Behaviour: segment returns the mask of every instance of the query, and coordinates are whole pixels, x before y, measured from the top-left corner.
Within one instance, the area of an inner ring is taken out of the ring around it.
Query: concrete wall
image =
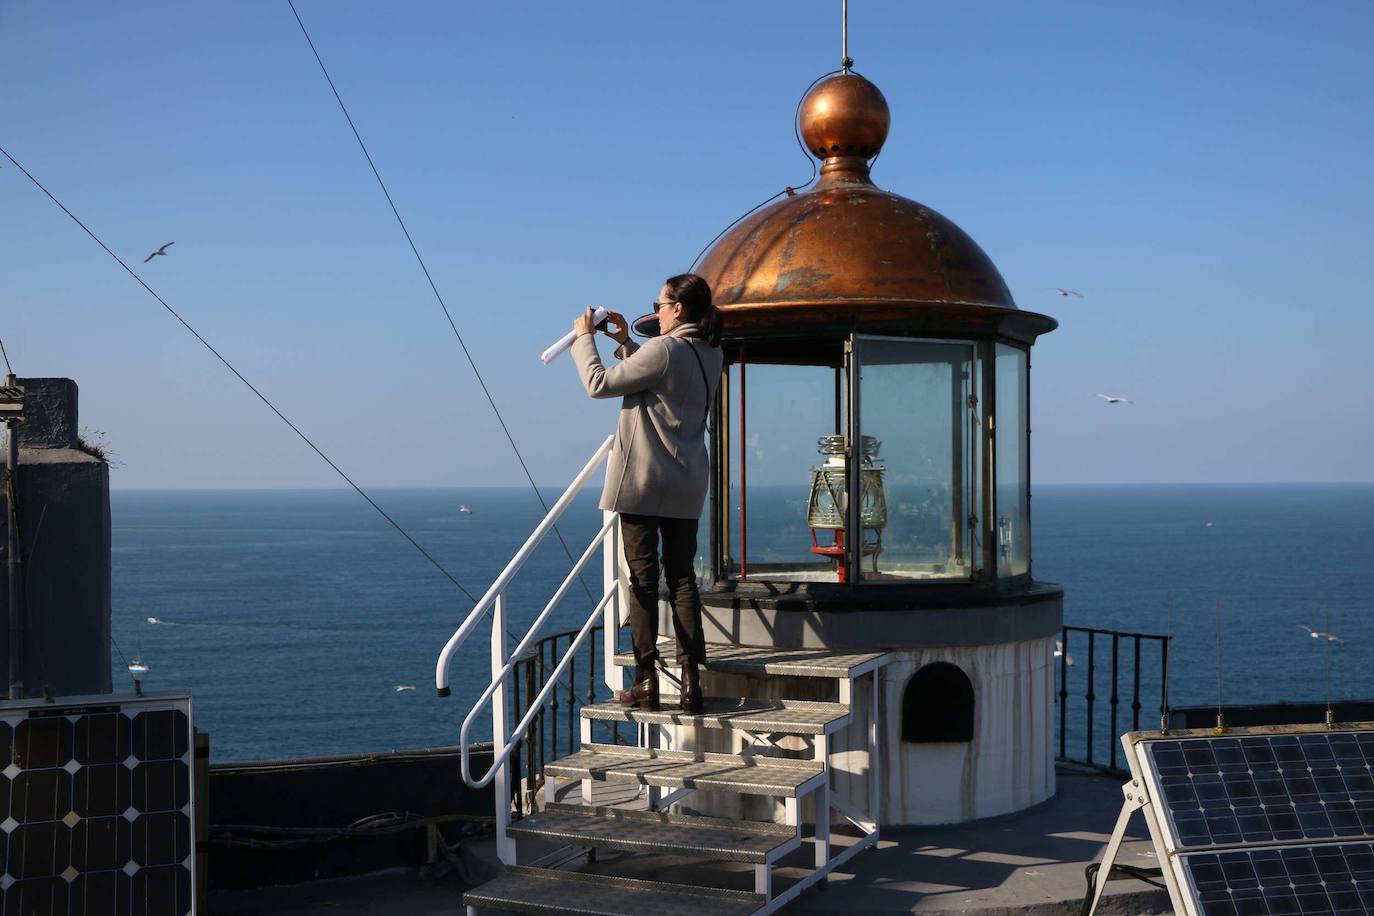
[[[55,696],[111,692],[110,641],[111,589],[111,529],[108,464],[78,448],[78,386],[70,379],[20,379],[19,384],[25,388],[25,420],[19,427],[18,507],[21,525],[21,553],[26,610],[25,695],[39,697],[46,686]],[[7,691],[9,682],[8,577],[4,537],[0,537],[0,620],[0,691]],[[4,491],[0,487],[0,505],[8,517]],[[0,468],[5,462],[5,451],[0,448]]]
[[[880,824],[888,827],[951,824],[1012,813],[1046,801],[1055,794],[1053,637],[984,646],[897,650],[879,678],[878,721]],[[902,700],[908,681],[922,666],[939,661],[956,665],[969,677],[975,693],[973,741],[919,744],[902,741]],[[832,737],[831,758],[836,794],[862,810],[869,811],[867,735],[871,708],[871,679],[865,676],[855,683],[852,725]],[[704,672],[702,681],[708,695],[825,700],[836,701],[834,681],[804,678],[760,678]],[[769,799],[703,794],[685,804],[713,816],[781,819],[781,808]],[[674,746],[721,752],[735,752],[721,730],[676,728]],[[809,760],[809,740],[794,737],[781,747]],[[803,816],[811,818],[810,806],[803,806]]]
[[[879,711],[880,743],[888,776],[881,780],[883,824],[929,825],[957,823],[1015,812],[1049,799],[1055,792],[1053,709],[1054,705],[1053,638],[989,646],[900,651],[882,673]],[[918,744],[901,741],[901,707],[906,684],[920,668],[938,660],[959,666],[974,686],[974,736],[972,742]],[[856,802],[866,803],[866,784],[862,778],[867,756],[852,754],[847,764],[835,761],[836,771],[854,774],[837,781]]]

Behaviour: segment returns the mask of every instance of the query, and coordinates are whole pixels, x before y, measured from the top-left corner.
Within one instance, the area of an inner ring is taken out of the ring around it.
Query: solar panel
[[[1339,732],[1151,741],[1143,745],[1163,792],[1159,801],[1168,817],[1180,849],[1227,845],[1337,838],[1374,837],[1374,733]]]
[[[1126,801],[1102,861],[1091,911],[1095,910],[1131,814],[1138,809],[1144,816],[1176,911],[1209,916],[1248,914],[1329,913],[1343,916],[1374,915],[1374,722],[1336,726],[1306,725],[1244,729],[1128,733],[1122,737],[1133,779],[1123,789]]]
[[[1243,914],[1374,914],[1374,843],[1351,843],[1273,847],[1214,853],[1192,853],[1180,857],[1191,891],[1203,916],[1233,916]]]
[[[66,914],[70,916],[178,916],[194,913],[194,805],[192,796],[191,705],[187,696],[152,696],[130,699],[101,696],[69,699],[57,704],[32,701],[0,704],[0,862],[0,911],[7,915]]]

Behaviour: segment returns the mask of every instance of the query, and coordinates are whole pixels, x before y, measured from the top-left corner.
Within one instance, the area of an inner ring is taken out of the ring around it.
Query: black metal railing
[[[510,758],[515,795],[515,818],[535,809],[534,802],[543,785],[543,770],[548,762],[577,751],[581,745],[580,708],[609,699],[609,691],[599,673],[602,662],[603,628],[597,625],[591,631],[550,694],[549,700],[535,716],[522,742],[515,747]],[[516,662],[512,672],[513,690],[513,724],[522,721],[533,701],[548,683],[554,670],[577,636],[578,630],[569,630],[544,637]],[[634,743],[620,736],[621,722],[592,720],[592,726],[606,729],[610,743],[627,744]]]
[[[1158,698],[1158,716],[1145,724],[1148,729],[1158,728],[1167,711],[1168,659],[1170,636],[1066,626],[1062,630],[1056,669],[1059,722],[1059,759],[1118,773],[1125,771],[1118,763],[1122,697],[1120,688],[1123,667],[1129,667],[1130,687],[1130,731],[1141,730],[1142,695]],[[1098,649],[1110,650],[1110,691],[1105,707],[1098,703]],[[1071,701],[1081,696],[1084,702],[1084,715],[1080,723],[1069,716]],[[1149,646],[1158,657],[1157,675],[1150,659],[1142,660],[1142,648]],[[1122,665],[1122,643],[1127,643],[1129,661]],[[1107,745],[1105,755],[1100,745],[1104,738]]]

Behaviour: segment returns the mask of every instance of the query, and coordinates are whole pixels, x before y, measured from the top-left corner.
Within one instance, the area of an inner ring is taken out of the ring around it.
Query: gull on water
[[[1313,639],[1325,639],[1329,642],[1342,642],[1343,640],[1335,634],[1316,630],[1305,625],[1300,624],[1296,625],[1307,632]]]
[[[1105,400],[1108,404],[1129,403],[1133,403],[1133,401],[1124,397],[1098,393],[1096,396],[1101,399]]]
[[[1082,294],[1075,291],[1062,288],[1050,288],[1062,297],[1068,297],[1070,296],[1080,298],[1084,298]]]
[[[144,264],[150,261],[157,256],[167,256],[167,248],[174,244],[174,242],[169,242],[164,244],[159,248],[151,253],[144,260]]]

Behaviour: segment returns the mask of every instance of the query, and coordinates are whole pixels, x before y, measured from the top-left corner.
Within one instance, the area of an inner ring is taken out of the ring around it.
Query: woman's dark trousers
[[[629,577],[629,600],[628,615],[632,634],[634,655],[641,677],[648,675],[658,658],[658,604],[660,571],[666,580],[673,607],[673,623],[677,641],[677,663],[690,659],[702,664],[705,660],[704,638],[701,623],[701,605],[694,566],[698,520],[627,514],[620,515],[622,541]],[[662,540],[662,561],[660,566],[659,547],[660,535]]]

